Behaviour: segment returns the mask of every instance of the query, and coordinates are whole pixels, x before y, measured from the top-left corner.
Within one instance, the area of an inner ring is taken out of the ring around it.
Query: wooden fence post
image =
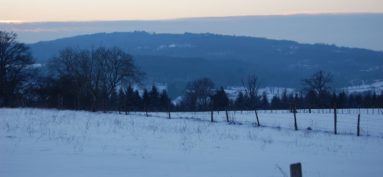
[[[211,110],[211,122],[214,122],[213,117],[213,110]]]
[[[171,106],[170,108],[171,103],[168,103],[167,107],[168,113],[168,119],[171,119]]]
[[[357,125],[357,136],[360,136],[360,113],[358,114]]]
[[[336,104],[334,104],[334,133],[336,136],[337,132],[337,115]]]
[[[297,110],[296,111],[296,106],[294,106],[293,115],[294,113],[294,126],[296,132],[298,129],[296,116]]]
[[[259,119],[257,111],[257,109],[255,109],[255,112],[257,123],[258,128],[260,125]]]
[[[296,164],[291,164],[290,167],[290,177],[302,177],[302,170],[301,163],[294,163]]]
[[[229,119],[228,112],[227,108],[225,109],[226,117],[227,122],[229,122]]]

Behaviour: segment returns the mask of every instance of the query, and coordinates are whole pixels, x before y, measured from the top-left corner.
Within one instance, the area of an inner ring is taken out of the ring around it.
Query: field
[[[167,113],[149,113],[149,118],[143,113],[120,114],[116,113],[95,113],[80,111],[68,111],[37,109],[18,109],[0,109],[0,177],[108,177],[112,176],[155,177],[161,176],[172,177],[184,176],[189,177],[252,177],[256,176],[269,177],[282,177],[289,176],[289,164],[301,161],[303,169],[303,176],[318,177],[359,177],[363,176],[380,177],[383,173],[383,115],[380,110],[361,110],[361,136],[356,136],[357,114],[360,110],[338,110],[338,135],[333,135],[333,113],[328,110],[315,110],[310,114],[302,110],[297,113],[299,131],[294,131],[293,115],[287,111],[259,111],[261,127],[256,127],[254,112],[229,112],[229,119],[234,122],[228,125],[224,112],[214,112],[215,123],[210,123],[210,112],[186,113],[172,113],[169,120]]]

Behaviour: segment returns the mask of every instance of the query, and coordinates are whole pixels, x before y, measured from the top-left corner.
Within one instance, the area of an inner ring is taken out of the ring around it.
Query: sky
[[[87,21],[110,20],[150,20],[173,19],[191,17],[233,16],[248,15],[278,15],[301,14],[336,13],[383,13],[383,0],[0,0],[0,22],[35,22],[58,21]]]
[[[201,33],[209,32],[219,34],[240,35],[292,40],[304,43],[320,43],[333,44],[341,46],[357,47],[383,51],[383,0],[0,0],[0,30],[12,31],[18,33],[18,39],[22,42],[31,43],[79,35],[103,32],[114,32],[143,31],[162,33],[182,33],[186,32]],[[194,17],[225,17],[223,18],[192,18]]]

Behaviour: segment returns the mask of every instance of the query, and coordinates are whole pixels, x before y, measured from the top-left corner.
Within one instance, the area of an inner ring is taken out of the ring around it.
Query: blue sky
[[[383,0],[0,0],[0,21],[5,22],[25,22],[48,21],[84,21],[107,20],[139,20],[170,19],[192,17],[227,16],[250,15],[277,15],[300,14],[337,13],[352,13],[359,12],[376,13],[383,12]]]

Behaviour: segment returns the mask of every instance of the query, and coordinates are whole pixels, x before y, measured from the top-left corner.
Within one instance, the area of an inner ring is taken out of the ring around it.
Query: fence
[[[322,132],[329,133],[334,133],[334,109],[312,109],[310,114],[308,110],[299,109],[296,114],[296,125],[295,127],[294,114],[288,110],[259,110],[257,111],[260,123],[262,127],[267,127],[281,129],[289,129],[293,130],[297,127],[297,130]],[[336,129],[338,134],[342,134],[368,136],[383,137],[383,109],[377,109],[337,109]],[[214,111],[213,114],[214,122],[225,122],[229,121],[230,124],[250,125],[257,126],[257,119],[254,111]],[[147,116],[176,119],[188,119],[200,121],[211,121],[211,112],[149,112]],[[135,112],[130,114],[146,116],[146,113],[142,112]]]

